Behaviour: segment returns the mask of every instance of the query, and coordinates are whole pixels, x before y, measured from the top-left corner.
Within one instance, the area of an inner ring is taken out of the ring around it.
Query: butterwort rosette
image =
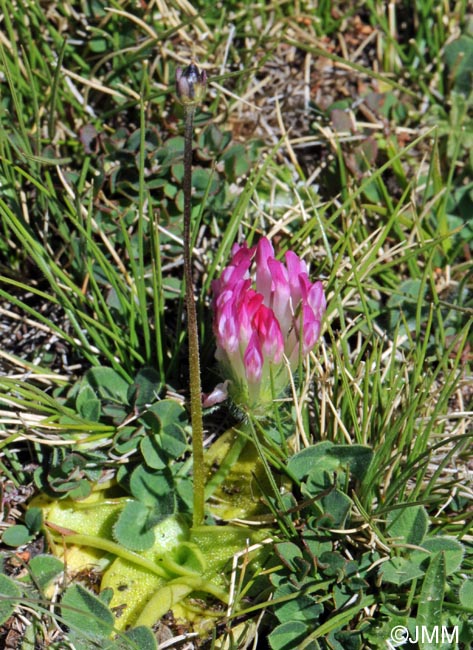
[[[214,306],[214,330],[217,341],[216,357],[222,366],[224,376],[228,381],[228,392],[236,404],[244,409],[248,408],[256,415],[267,415],[274,397],[281,397],[289,382],[289,369],[296,370],[299,360],[312,350],[320,335],[322,318],[326,309],[326,301],[322,282],[310,282],[307,266],[294,252],[288,251],[285,255],[285,263],[276,259],[272,245],[268,239],[263,237],[255,247],[249,248],[246,244],[233,246],[231,260],[218,279],[213,282]]]

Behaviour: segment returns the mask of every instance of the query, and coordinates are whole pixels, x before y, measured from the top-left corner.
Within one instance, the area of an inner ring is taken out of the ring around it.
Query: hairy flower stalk
[[[285,254],[285,264],[275,259],[273,247],[267,238],[262,237],[255,247],[235,244],[232,250],[232,258],[219,279],[213,282],[214,304],[214,330],[217,341],[216,357],[223,367],[224,377],[229,380],[229,394],[237,405],[257,415],[267,415],[274,397],[279,397],[287,387],[289,379],[287,365],[292,370],[296,369],[301,358],[313,348],[320,335],[321,321],[326,308],[326,301],[321,281],[310,282],[306,265],[292,250]],[[253,265],[255,269],[253,275],[249,274]]]
[[[198,526],[202,524],[204,519],[204,493],[205,485],[203,439],[203,429],[198,326],[192,278],[191,233],[192,154],[193,120],[196,106],[202,99],[205,92],[206,82],[206,73],[200,71],[193,63],[183,70],[177,68],[176,75],[176,83],[177,95],[184,108],[185,121],[184,162],[183,192],[184,196],[184,269],[189,356],[190,394],[190,407],[192,431],[193,465],[193,526]]]

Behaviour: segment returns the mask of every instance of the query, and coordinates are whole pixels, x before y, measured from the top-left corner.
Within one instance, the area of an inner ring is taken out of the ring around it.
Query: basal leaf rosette
[[[228,380],[228,392],[236,405],[257,415],[267,415],[274,398],[283,395],[289,381],[289,370],[295,370],[301,358],[311,351],[320,335],[321,323],[326,307],[326,301],[322,283],[309,281],[307,265],[293,251],[286,251],[284,263],[275,258],[273,246],[267,238],[263,237],[256,246],[249,248],[246,243],[233,245],[231,261],[218,279],[213,282],[214,306],[214,330],[217,341],[216,357],[222,367],[224,377]]]

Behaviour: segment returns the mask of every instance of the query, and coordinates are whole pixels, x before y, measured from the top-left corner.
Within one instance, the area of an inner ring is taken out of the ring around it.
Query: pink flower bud
[[[326,308],[326,300],[324,292],[322,283],[319,281],[311,285],[311,286],[308,292],[307,301],[309,305],[313,311],[316,317],[320,320],[325,312]]]
[[[194,105],[201,102],[205,94],[207,78],[205,71],[200,72],[197,66],[192,62],[188,67],[183,70],[180,68],[176,68],[176,89],[179,100],[186,105]]]
[[[284,350],[284,343],[281,331],[280,326],[272,310],[262,304],[254,315],[253,325],[258,336],[265,357],[270,361],[276,363],[281,363]]]
[[[291,293],[287,270],[282,263],[272,258],[268,258],[268,265],[271,275],[271,286],[270,305],[283,330],[288,331],[292,322]]]
[[[268,263],[269,258],[274,259],[274,251],[272,245],[266,238],[262,238],[259,242],[256,249],[256,290],[263,295],[266,304],[269,304],[271,293],[271,287],[272,283],[271,272]]]
[[[293,251],[287,251],[285,256],[289,279],[292,303],[297,306],[301,299],[300,276],[304,277],[308,279],[307,267],[304,261],[300,260],[298,256]]]
[[[319,337],[321,325],[320,320],[315,315],[312,309],[308,305],[304,305],[302,311],[302,352],[305,356],[312,349]]]
[[[255,384],[260,382],[262,375],[264,360],[258,336],[256,332],[253,332],[244,355],[244,364],[246,372],[246,375],[248,382]]]

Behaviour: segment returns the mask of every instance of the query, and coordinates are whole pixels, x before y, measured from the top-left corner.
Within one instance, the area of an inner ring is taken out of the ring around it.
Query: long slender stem
[[[192,148],[193,122],[195,107],[191,105],[184,106],[185,114],[184,171],[183,183],[184,203],[184,270],[189,356],[190,394],[190,406],[192,433],[193,463],[193,523],[194,527],[202,524],[204,519],[204,497],[205,483],[203,441],[203,428],[199,344],[197,316],[193,286],[192,271],[191,236],[191,202],[192,180]]]

